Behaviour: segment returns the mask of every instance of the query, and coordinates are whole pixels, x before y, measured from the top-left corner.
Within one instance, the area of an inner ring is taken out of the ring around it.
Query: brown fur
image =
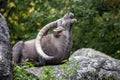
[[[62,39],[66,38],[66,36],[61,34],[64,34],[62,33],[60,34],[63,36],[59,36],[59,39],[55,37],[54,36],[53,34],[47,35],[42,38],[42,42],[41,42],[43,50],[47,55],[54,56],[55,58],[50,60],[46,60],[45,63],[45,65],[49,65],[58,64],[62,63],[63,60],[68,59],[70,54],[68,54],[68,52],[64,54],[64,50],[62,50],[66,47],[62,44],[65,43]],[[30,40],[23,43],[20,43],[19,42],[15,44],[17,44],[19,43],[19,45],[18,44],[17,47],[15,50],[13,47],[13,59],[17,64],[21,63],[20,64],[26,61],[30,61],[32,62],[37,66],[44,65],[43,63],[39,63],[39,56],[36,51],[35,46],[35,39],[31,40]],[[19,49],[17,53],[19,54],[16,54],[16,49],[18,49]],[[17,48],[20,47],[22,48]],[[17,45],[14,46],[15,47]]]

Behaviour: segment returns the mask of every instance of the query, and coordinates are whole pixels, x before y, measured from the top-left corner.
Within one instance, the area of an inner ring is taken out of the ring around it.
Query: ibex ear
[[[60,36],[60,32],[64,31],[65,29],[61,26],[58,27],[53,30],[53,33],[55,37],[59,37]]]

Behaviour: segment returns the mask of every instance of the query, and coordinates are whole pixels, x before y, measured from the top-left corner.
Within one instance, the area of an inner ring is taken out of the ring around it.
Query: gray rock
[[[70,61],[65,64],[54,66],[47,66],[39,68],[31,68],[26,71],[29,71],[27,72],[36,76],[42,80],[44,79],[53,80],[64,80],[62,79],[69,80],[120,80],[120,60],[114,59],[109,56],[108,56],[101,52],[97,51],[93,49],[87,48],[82,48],[84,49],[80,49],[74,52],[69,59],[69,60]],[[42,77],[47,74],[44,73],[48,73],[47,76],[50,78],[48,78]]]
[[[10,38],[9,33],[9,29],[8,29],[6,21],[4,17],[0,14],[0,80],[12,80],[12,67],[11,54],[12,56],[11,52],[11,48],[9,38]]]
[[[105,54],[95,50],[88,48],[84,48],[79,50],[78,50],[75,52],[74,53],[70,58],[69,60],[72,61],[76,61],[80,67],[76,72],[73,77],[73,80],[75,79],[76,80],[76,79],[79,80],[110,80],[108,79],[116,80],[120,80],[120,60],[114,59],[109,56],[105,55]]]

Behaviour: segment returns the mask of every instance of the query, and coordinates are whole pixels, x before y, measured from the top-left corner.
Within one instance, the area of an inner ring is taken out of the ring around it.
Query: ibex
[[[74,14],[70,12],[71,13],[64,14],[66,15],[62,17],[64,18],[59,19],[48,24],[41,29],[36,38],[36,39],[31,40],[23,42],[24,41],[20,41],[14,45],[12,55],[13,53],[13,61],[18,64],[20,64],[26,61],[30,61],[34,63],[36,66],[49,65],[54,65],[63,63],[63,59],[64,60],[68,59],[70,55],[70,51],[72,47],[72,34],[71,27],[72,29],[72,24],[76,22],[76,19],[72,18],[74,17]],[[47,33],[51,27],[55,27],[55,29],[54,29],[52,34],[47,34]]]

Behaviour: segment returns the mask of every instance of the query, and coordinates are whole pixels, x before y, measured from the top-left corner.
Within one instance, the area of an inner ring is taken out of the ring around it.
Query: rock
[[[11,48],[9,39],[10,39],[9,33],[9,29],[8,29],[6,21],[4,17],[0,14],[0,80],[12,80],[12,63],[11,59],[12,61],[11,54],[12,56],[11,52]]]
[[[64,80],[62,79],[71,80],[120,80],[120,60],[115,59],[110,57],[111,56],[108,56],[101,52],[97,51],[93,49],[87,48],[82,48],[84,49],[80,49],[74,52],[69,59],[69,60],[70,61],[65,64],[54,66],[47,66],[39,68],[31,68],[26,71],[31,74],[36,76],[41,79],[56,80]],[[47,76],[47,78],[45,77],[43,76]]]
[[[97,51],[93,49],[87,48],[82,48],[84,49],[80,49],[74,52],[73,56],[72,54],[69,60],[72,61],[76,61],[80,67],[76,72],[73,77],[73,80],[120,80],[120,60],[114,59],[109,56],[108,56],[101,52]]]
[[[92,58],[112,58],[110,56],[106,55],[106,54],[95,50],[90,48],[84,48],[80,49],[76,51],[72,54],[70,58],[75,57],[73,58],[81,56]]]

